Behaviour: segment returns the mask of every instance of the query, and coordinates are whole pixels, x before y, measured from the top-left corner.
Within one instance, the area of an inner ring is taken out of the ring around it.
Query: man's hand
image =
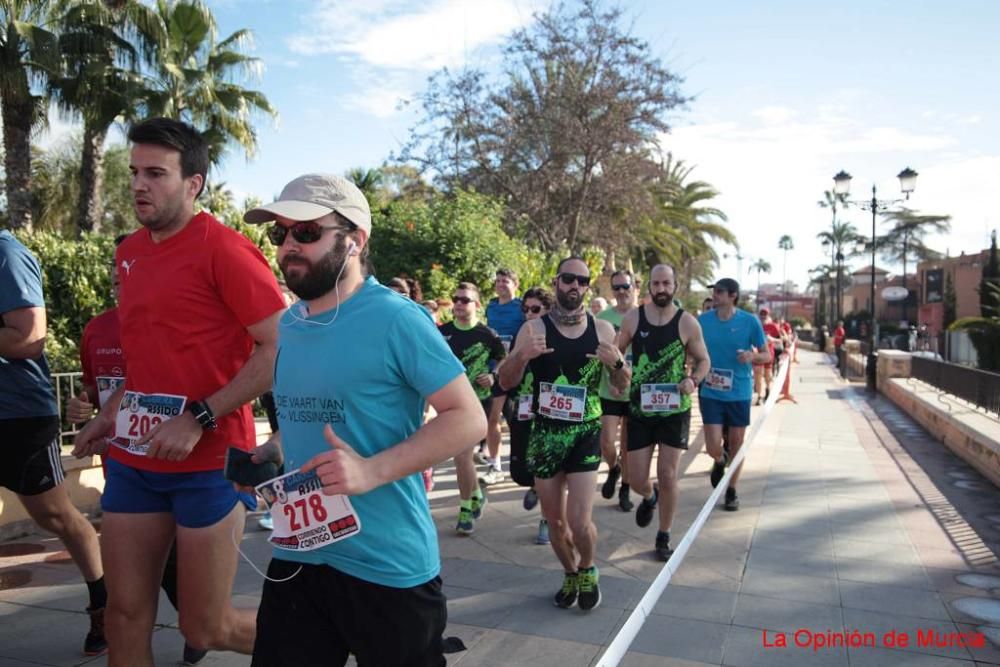
[[[494,377],[492,373],[488,373],[477,376],[475,379],[475,383],[480,387],[485,388],[489,388],[493,386],[494,382]]]
[[[70,398],[67,404],[66,411],[66,420],[72,424],[80,424],[91,419],[94,412],[94,408],[86,391],[81,391],[78,396]]]
[[[587,354],[586,356],[591,359],[596,358],[603,364],[611,370],[615,370],[618,362],[624,363],[624,359],[617,346],[609,342],[601,341],[598,346],[595,354]]]
[[[527,344],[522,349],[522,355],[525,360],[530,360],[538,357],[544,354],[548,354],[555,350],[546,346],[546,336],[544,330],[539,332],[532,329],[527,340]]]
[[[173,461],[181,461],[187,458],[203,434],[202,428],[188,410],[161,423],[136,440],[136,445],[150,444],[146,455],[151,458]]]
[[[337,436],[328,423],[324,428],[324,436],[332,450],[314,456],[301,467],[301,471],[305,473],[315,469],[323,486],[323,492],[327,495],[361,495],[376,487],[378,483],[373,474],[369,460],[359,455],[344,441]]]
[[[108,447],[107,439],[113,435],[114,421],[111,417],[100,414],[88,422],[76,435],[74,441],[74,447],[71,453],[76,459],[105,453]]]
[[[683,379],[678,385],[678,390],[680,394],[685,395],[695,393],[697,386],[692,378],[689,376]]]
[[[252,463],[257,464],[271,462],[279,467],[284,463],[283,452],[280,442],[273,437],[251,450],[252,458]]]
[[[751,350],[737,350],[737,361],[742,364],[749,364],[753,362],[754,356],[754,352]]]

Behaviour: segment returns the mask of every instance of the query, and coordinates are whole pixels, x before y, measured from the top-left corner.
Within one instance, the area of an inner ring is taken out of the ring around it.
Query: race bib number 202
[[[360,521],[347,495],[327,495],[323,493],[321,482],[315,471],[304,473],[296,470],[256,486],[257,491],[270,508],[274,528],[268,540],[277,547],[291,551],[311,551],[353,536],[361,531]]]
[[[115,424],[115,438],[113,444],[135,455],[145,456],[150,444],[138,445],[134,442],[163,422],[182,413],[186,403],[186,396],[163,394],[145,394],[133,391],[126,391],[119,406]]]

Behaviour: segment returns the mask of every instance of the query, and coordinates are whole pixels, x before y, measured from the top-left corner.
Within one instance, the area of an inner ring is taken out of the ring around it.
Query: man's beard
[[[577,290],[575,296],[572,295],[573,290],[564,292],[560,290],[556,290],[556,299],[558,304],[566,311],[575,311],[581,307],[583,300],[583,294]]]
[[[664,308],[669,306],[673,300],[673,293],[661,293],[651,294],[652,301],[657,307]]]
[[[335,288],[343,272],[347,259],[346,242],[338,242],[328,253],[314,264],[300,255],[288,255],[281,261],[280,266],[288,288],[301,299],[308,301],[317,299],[327,294]],[[293,261],[297,263],[304,263],[308,266],[305,271],[291,274],[287,270]]]

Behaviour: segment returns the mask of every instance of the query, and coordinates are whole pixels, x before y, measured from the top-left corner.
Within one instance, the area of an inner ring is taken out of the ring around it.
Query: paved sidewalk
[[[942,633],[974,632],[985,623],[958,610],[979,611],[967,601],[1000,604],[1000,492],[884,400],[868,401],[862,388],[845,385],[819,353],[800,352],[801,364],[794,366],[792,388],[798,403],[775,406],[752,448],[740,485],[741,511],[713,513],[623,662],[633,667],[660,665],[947,665],[1000,664],[997,647],[917,646],[917,629]],[[522,510],[523,490],[509,481],[489,488],[490,501],[473,537],[454,535],[457,506],[453,467],[441,466],[430,502],[439,530],[450,621],[447,634],[461,638],[469,650],[449,656],[449,665],[592,665],[661,567],[652,557],[653,526],[643,530],[595,490],[603,603],[591,613],[554,608],[550,598],[561,583],[561,572],[549,547],[533,545],[539,514]],[[54,540],[26,540],[0,545],[0,549],[0,665],[105,665],[104,657],[85,662],[78,654],[86,626],[86,591],[76,571]],[[708,460],[699,434],[682,460],[681,501],[673,532],[677,543],[709,495]],[[802,629],[818,634],[857,630],[877,637],[877,648],[795,648],[794,633]],[[176,664],[182,644],[174,613],[164,598],[154,642],[158,664]],[[236,587],[238,605],[255,606],[260,591],[260,576],[241,564]],[[263,533],[249,528],[243,549],[262,569],[269,557]],[[204,665],[247,665],[247,657],[210,653]],[[883,636],[892,631],[911,637],[907,648],[886,649]],[[986,575],[985,589],[962,585],[955,576],[976,572]],[[768,647],[785,632],[789,648]],[[3,552],[41,550],[15,557]]]

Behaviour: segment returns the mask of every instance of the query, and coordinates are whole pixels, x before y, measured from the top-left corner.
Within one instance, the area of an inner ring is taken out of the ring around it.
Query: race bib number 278
[[[314,470],[306,474],[296,470],[256,486],[257,490],[270,508],[274,526],[269,541],[277,547],[292,551],[311,551],[358,534],[361,529],[360,521],[347,495],[324,495],[320,479]]]

